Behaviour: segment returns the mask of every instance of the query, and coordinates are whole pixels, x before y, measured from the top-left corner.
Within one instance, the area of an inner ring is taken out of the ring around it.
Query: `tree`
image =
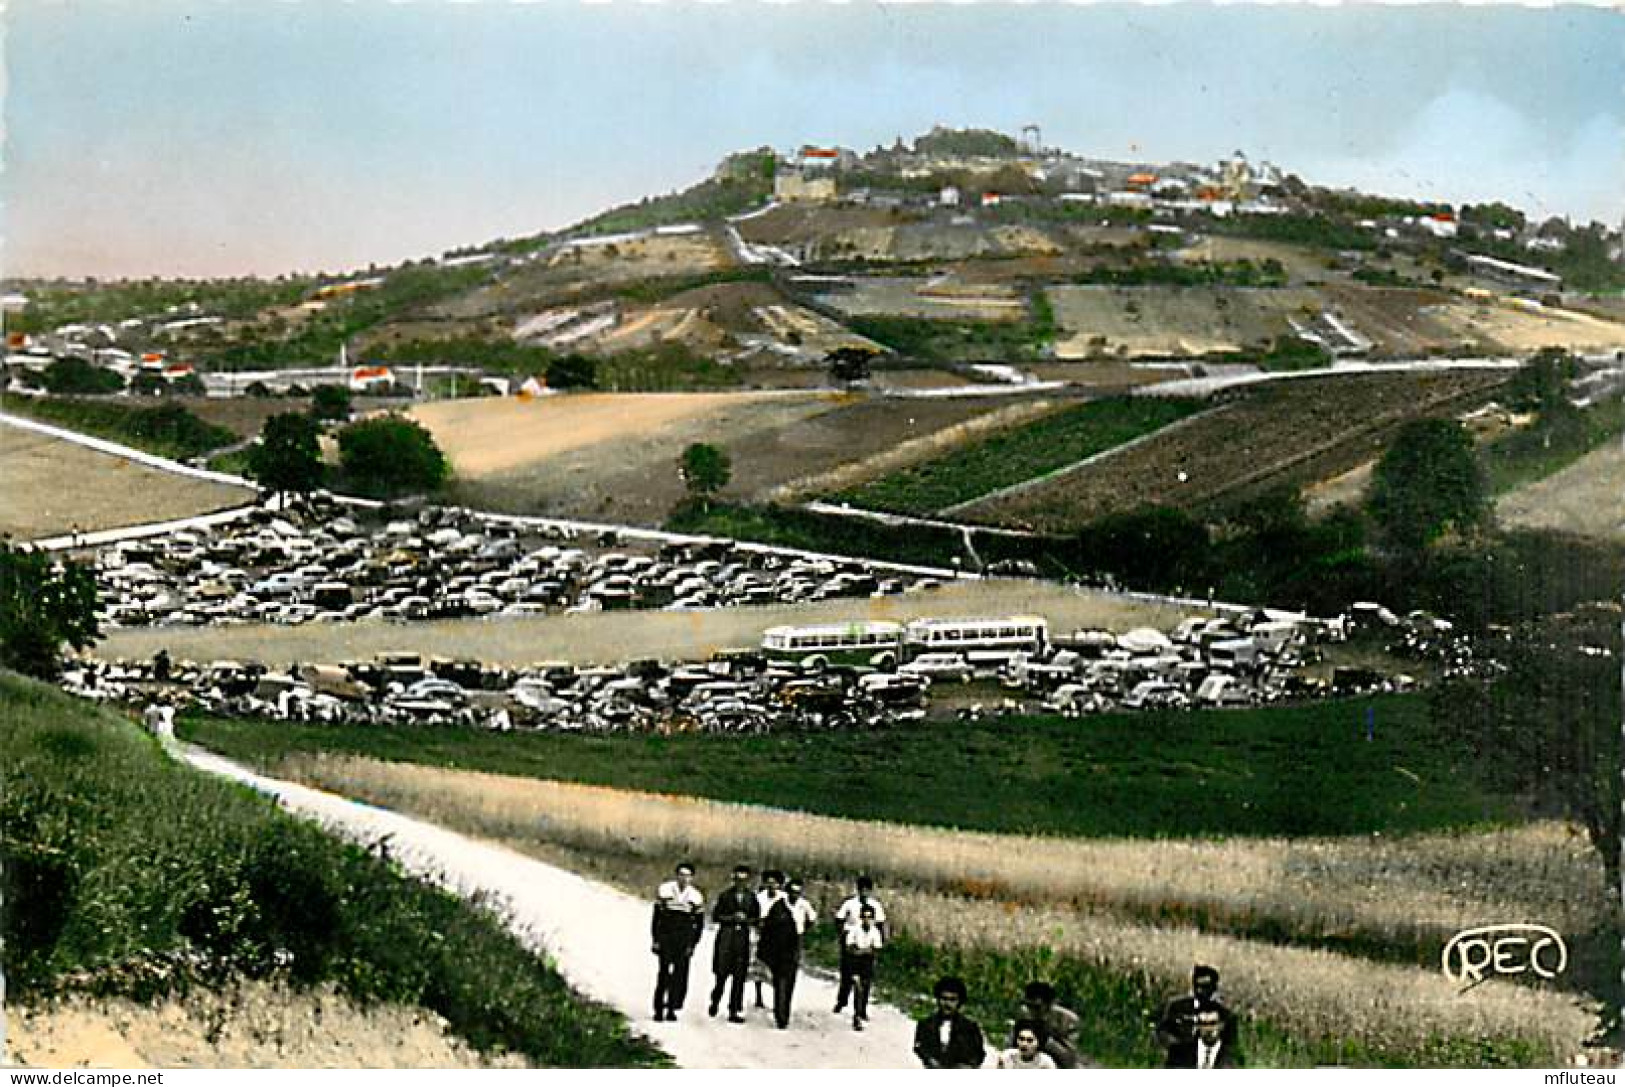
[[[86,566],[71,562],[54,563],[46,553],[0,542],[0,665],[44,679],[53,679],[60,672],[62,645],[84,650],[100,636],[96,617],[97,589],[94,575]]]
[[[346,420],[350,417],[352,409],[352,397],[349,389],[345,386],[325,384],[315,387],[311,408],[311,415],[317,420]]]
[[[1574,357],[1561,348],[1545,348],[1531,356],[1508,384],[1507,390],[1510,406],[1519,410],[1543,412],[1568,405],[1567,395],[1568,383],[1577,373],[1577,363]]]
[[[1488,513],[1486,486],[1470,435],[1459,422],[1445,419],[1418,419],[1403,425],[1373,471],[1368,509],[1391,545],[1407,553],[1419,554],[1450,528],[1465,532],[1482,524]]]
[[[337,435],[346,485],[362,494],[385,497],[435,490],[444,483],[450,472],[449,464],[430,433],[418,423],[401,416],[392,415],[363,420],[346,427]]]
[[[249,450],[248,469],[251,476],[274,493],[293,492],[307,492],[316,488],[321,482],[323,471],[319,441],[319,427],[311,417],[303,413],[291,412],[271,416],[263,426],[259,444]]]
[[[832,380],[847,385],[865,381],[870,377],[876,352],[868,348],[855,346],[842,346],[828,353],[826,359]]]
[[[727,454],[714,446],[703,443],[694,443],[684,451],[681,461],[680,472],[690,497],[703,502],[725,487],[731,478],[731,461]]]
[[[114,371],[96,366],[82,359],[71,357],[63,357],[52,362],[43,372],[43,384],[50,393],[58,395],[92,395],[116,392],[124,387],[124,380]]]
[[[549,363],[546,370],[545,379],[548,386],[555,389],[584,388],[594,388],[597,384],[597,361],[589,356],[573,353],[556,358]]]

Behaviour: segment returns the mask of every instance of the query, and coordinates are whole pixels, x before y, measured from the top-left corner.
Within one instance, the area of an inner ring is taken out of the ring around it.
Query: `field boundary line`
[[[980,504],[1002,500],[1084,469],[1113,455],[1129,450],[1184,426],[1229,410],[1234,405],[1224,404],[1195,413],[1125,442],[1100,451],[1081,460],[971,499],[940,509],[938,513],[944,515],[960,514]]]
[[[259,492],[259,486],[247,478],[195,467],[118,443],[0,411],[0,423],[83,446],[99,452],[123,458],[155,469],[210,482],[239,487]]]

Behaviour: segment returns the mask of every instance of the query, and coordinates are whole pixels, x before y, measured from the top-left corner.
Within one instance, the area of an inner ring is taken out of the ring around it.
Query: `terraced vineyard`
[[[1152,503],[1197,511],[1227,506],[1279,485],[1302,486],[1334,476],[1376,456],[1394,429],[1407,419],[1429,415],[1457,415],[1489,400],[1508,375],[1501,371],[1456,371],[1440,373],[1327,376],[1277,382],[1243,391],[1208,414],[1155,439],[1103,458],[1084,470],[1059,477],[1015,494],[978,503],[960,511],[970,521],[1071,532],[1102,516]]]

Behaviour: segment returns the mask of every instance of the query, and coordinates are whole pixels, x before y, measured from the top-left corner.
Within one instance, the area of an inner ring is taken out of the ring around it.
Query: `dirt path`
[[[648,903],[522,855],[405,816],[309,788],[257,775],[223,758],[190,745],[175,744],[171,753],[198,768],[236,780],[276,798],[285,810],[314,819],[336,833],[367,844],[386,840],[388,853],[406,869],[466,896],[482,891],[495,898],[526,945],[547,955],[576,990],[619,1011],[685,1068],[917,1068],[911,1053],[912,1023],[897,1009],[873,1004],[867,1031],[857,1034],[846,1017],[833,1015],[834,984],[804,972],[796,988],[796,1007],[789,1030],[776,1030],[767,1012],[748,1010],[745,1025],[706,1017],[704,1004],[709,985],[712,930],[708,929],[694,957],[689,1000],[679,1023],[652,1022],[650,1010],[655,963],[648,946]]]

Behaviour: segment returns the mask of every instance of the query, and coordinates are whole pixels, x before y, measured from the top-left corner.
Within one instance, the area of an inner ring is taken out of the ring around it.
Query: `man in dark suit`
[[[965,983],[958,977],[943,977],[932,989],[938,1005],[938,1011],[917,1023],[913,1051],[927,1069],[959,1069],[980,1068],[985,1058],[985,1047],[981,1028],[961,1012],[968,996]]]
[[[738,865],[732,872],[732,885],[718,895],[711,916],[718,926],[713,952],[714,983],[709,1002],[709,1015],[717,1016],[725,989],[731,979],[733,983],[729,999],[729,1022],[743,1023],[744,994],[751,953],[751,931],[760,919],[760,909],[756,895],[750,888],[751,868],[746,865]]]
[[[1221,1054],[1227,1049],[1234,1055],[1237,1051],[1235,1015],[1217,998],[1219,974],[1214,967],[1199,964],[1194,968],[1192,976],[1192,995],[1175,999],[1164,1006],[1157,1025],[1157,1041],[1167,1049],[1165,1068],[1196,1068],[1206,1052],[1199,1044],[1198,1031],[1199,1021],[1207,1021],[1215,1032]]]

